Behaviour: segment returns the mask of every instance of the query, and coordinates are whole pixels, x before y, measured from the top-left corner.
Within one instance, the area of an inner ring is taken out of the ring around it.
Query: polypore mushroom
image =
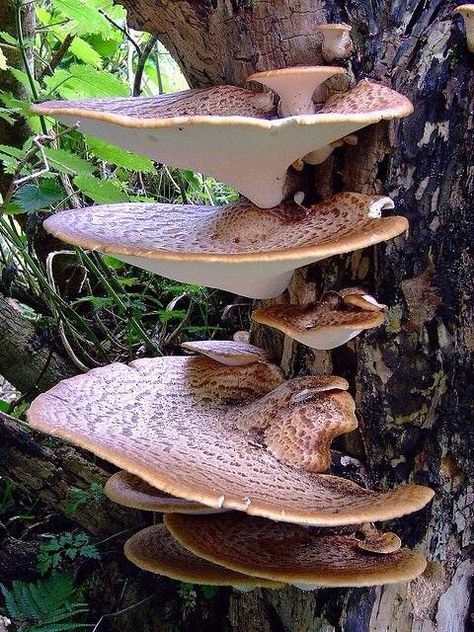
[[[334,533],[327,529],[315,530],[292,524],[277,523],[261,518],[251,518],[243,514],[231,513],[211,516],[184,516],[170,514],[164,517],[165,524],[173,536],[186,548],[196,555],[232,570],[294,585],[305,590],[310,590],[325,586],[331,587],[370,586],[410,581],[420,575],[426,567],[426,560],[421,554],[407,549],[402,549],[386,555],[374,554],[361,550],[358,540],[353,536]]]
[[[183,513],[187,514],[204,513],[213,513],[217,511],[223,511],[209,508],[202,504],[169,495],[156,488],[151,486],[142,479],[124,470],[118,472],[108,479],[104,489],[106,496],[115,503],[128,507],[144,511],[149,511],[163,513]]]
[[[331,63],[337,60],[343,60],[350,57],[354,49],[350,34],[352,27],[344,23],[336,23],[332,24],[324,24],[318,25],[317,29],[323,35],[322,48],[322,55],[325,62]]]
[[[265,298],[277,296],[286,288],[295,269],[334,255],[351,251],[389,239],[407,230],[407,219],[398,216],[381,217],[382,210],[394,208],[391,198],[353,193],[339,193],[307,209],[293,203],[284,203],[265,213],[246,200],[221,207],[153,204],[119,204],[69,210],[55,214],[44,222],[45,229],[63,241],[105,253],[142,268],[179,281],[219,288],[253,298]]]
[[[338,417],[342,425],[355,423],[351,397],[342,391],[347,385],[341,378],[305,377],[285,382],[281,370],[274,365],[260,361],[242,366],[228,366],[206,357],[162,357],[135,361],[128,365],[115,363],[66,380],[35,399],[27,414],[32,427],[70,441],[138,476],[154,487],[173,495],[217,508],[235,509],[280,520],[320,525],[336,525],[390,519],[420,509],[432,498],[433,492],[425,487],[410,485],[386,492],[369,491],[338,477],[305,471],[306,460],[313,450],[311,434],[314,428],[326,442],[316,447],[324,461],[328,437],[324,435],[324,423]],[[286,438],[275,426],[284,422],[288,431]],[[300,467],[283,463],[280,458],[296,463],[299,455]],[[272,415],[276,409],[278,413],[272,436]],[[277,458],[273,452],[287,450]]]
[[[216,361],[229,366],[242,366],[253,363],[257,361],[269,361],[269,355],[266,351],[247,342],[234,341],[220,341],[218,340],[186,342],[181,345],[184,349],[204,355]]]
[[[169,532],[164,525],[158,524],[145,529],[132,536],[125,544],[124,552],[129,561],[144,570],[171,578],[178,581],[201,585],[222,586],[231,586],[243,591],[247,591],[257,587],[280,588],[281,584],[262,578],[254,577],[236,572],[208,561],[195,555],[180,544]]]
[[[384,533],[379,531],[371,524],[367,523],[368,524],[363,524],[358,527],[358,532],[364,536],[363,540],[358,540],[358,546],[363,550],[384,555],[398,551],[401,546],[401,540],[396,534],[389,532]]]
[[[331,96],[317,113],[292,117],[269,119],[268,103],[261,104],[262,95],[226,86],[159,96],[122,99],[87,99],[75,101],[50,101],[31,107],[35,113],[53,117],[68,125],[79,123],[81,131],[98,136],[127,149],[148,155],[155,160],[209,174],[231,185],[261,208],[270,208],[279,204],[286,194],[287,169],[297,160],[369,125],[385,119],[399,118],[410,114],[414,108],[406,98],[387,87],[367,81],[361,81],[352,89],[342,94]]]
[[[315,105],[312,98],[315,91],[328,79],[336,75],[345,73],[345,68],[325,66],[298,66],[255,73],[248,77],[246,81],[253,81],[265,85],[277,93],[280,98],[278,110],[280,116],[285,117],[315,113]]]
[[[470,52],[474,52],[474,4],[467,4],[456,7],[455,12],[459,13],[463,16],[466,31],[466,35],[468,48]]]
[[[335,293],[335,301],[332,294],[323,296],[320,302],[301,306],[288,304],[281,304],[264,306],[254,311],[251,315],[252,320],[279,330],[301,343],[311,348],[329,350],[346,343],[364,330],[376,327],[383,323],[384,319],[383,306],[378,304],[373,298],[357,289]]]
[[[355,146],[358,142],[358,137],[354,135],[349,135],[322,148],[311,152],[302,158],[302,163],[317,165],[322,163],[333,153],[334,149],[341,147],[345,144]]]

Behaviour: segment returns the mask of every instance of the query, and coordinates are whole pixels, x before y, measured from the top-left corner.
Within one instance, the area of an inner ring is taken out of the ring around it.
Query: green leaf
[[[10,405],[7,401],[0,399],[0,411],[5,412],[7,412],[9,409]]]
[[[67,70],[60,68],[56,69],[52,76],[45,78],[45,83],[49,92],[55,92],[66,99],[89,97],[127,96],[129,92],[128,86],[115,76],[109,72],[104,70],[99,70],[90,65],[74,64]]]
[[[16,68],[10,67],[9,71],[15,78],[18,81],[31,93],[31,87],[30,80],[27,74],[23,71]],[[39,85],[37,81],[33,80],[33,82],[37,90],[39,91]]]
[[[102,258],[105,264],[111,268],[114,269],[119,269],[126,265],[125,264],[125,263],[116,258],[109,255],[103,255]]]
[[[109,163],[129,170],[151,172],[155,171],[152,161],[147,157],[128,151],[95,137],[87,136],[86,141],[89,148],[96,157]]]
[[[91,175],[79,175],[74,178],[74,183],[81,192],[82,193],[96,202],[101,203],[108,203],[127,202],[129,199],[127,194],[123,191],[111,180],[103,180]]]
[[[82,0],[51,0],[51,3],[54,8],[73,21],[72,26],[73,32],[77,34],[94,33],[101,33],[106,34],[110,29],[110,24],[102,14],[89,2]]]
[[[0,108],[0,119],[4,121],[10,125],[12,125],[15,123],[15,119],[11,116],[11,112],[5,108]]]
[[[64,197],[64,191],[60,185],[54,180],[47,179],[43,179],[34,184],[32,183],[21,186],[12,199],[12,203],[18,210],[11,209],[7,206],[6,212],[15,213],[32,212],[46,208]]]
[[[75,37],[70,46],[69,51],[76,57],[83,62],[91,65],[97,68],[102,68],[103,63],[100,55],[88,42],[83,39],[79,37]]]
[[[25,154],[24,150],[17,147],[12,146],[8,145],[0,144],[0,152],[1,154],[5,154],[9,156],[14,157],[20,160],[24,158]]]
[[[89,175],[93,173],[95,169],[94,166],[82,158],[63,149],[49,147],[44,149],[45,154],[51,166],[61,173],[77,175]]]
[[[8,32],[4,31],[0,31],[0,38],[6,43],[13,46],[19,46],[19,44],[17,40],[11,35]]]

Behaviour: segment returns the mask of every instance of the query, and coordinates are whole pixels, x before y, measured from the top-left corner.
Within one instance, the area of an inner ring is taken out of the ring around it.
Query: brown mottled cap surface
[[[376,303],[366,300],[365,295],[347,293],[339,292],[339,300],[335,302],[324,301],[303,305],[280,304],[264,306],[252,312],[251,317],[254,321],[276,328],[292,338],[308,346],[318,349],[330,349],[345,343],[363,330],[376,327],[383,323],[384,317],[381,306]]]
[[[223,364],[231,366],[242,366],[260,361],[269,361],[269,354],[264,350],[249,343],[234,340],[230,341],[212,340],[209,341],[195,341],[182,343],[182,347],[187,350],[209,357],[214,360]]]
[[[63,211],[48,218],[44,223],[46,230],[63,241],[113,255],[135,265],[177,280],[220,288],[242,295],[258,298],[277,296],[285,289],[295,269],[333,255],[348,252],[387,240],[407,230],[408,224],[404,217],[382,217],[382,211],[394,207],[390,198],[345,192],[337,194],[307,209],[290,202],[263,212],[247,200],[221,207],[153,204],[116,204]]]
[[[106,99],[85,99],[71,102],[63,101],[46,102],[32,106],[34,113],[53,116],[69,126],[79,123],[81,131],[94,135],[132,151],[142,153],[157,161],[211,175],[232,186],[260,207],[269,208],[278,205],[287,194],[287,170],[296,161],[341,139],[368,125],[387,119],[405,116],[413,110],[410,102],[390,88],[366,81],[362,81],[346,93],[331,97],[317,113],[268,120],[269,95],[255,94],[244,91],[243,106],[238,105],[242,89],[223,86],[202,91],[198,90],[152,98]],[[256,107],[257,112],[249,112],[249,100]],[[235,95],[235,101],[230,98],[230,94]]]
[[[215,510],[199,503],[172,496],[148,484],[141,478],[123,470],[118,472],[108,479],[104,491],[107,497],[114,502],[124,506],[144,511],[149,511],[163,513],[212,513],[219,510]]]
[[[280,421],[286,414],[296,422],[301,411],[312,420],[311,406],[318,415],[322,396],[334,394],[339,416],[350,400],[339,403],[341,390],[326,391],[321,385],[321,378],[306,377],[284,382],[281,371],[273,365],[261,362],[238,367],[229,367],[205,357],[164,357],[134,361],[129,365],[115,363],[66,380],[35,399],[27,414],[32,427],[66,439],[91,451],[167,493],[218,508],[240,509],[249,513],[288,521],[326,525],[346,524],[394,518],[423,507],[433,496],[429,488],[412,485],[381,493],[364,489],[347,480],[328,475],[314,474],[280,462],[267,448],[261,427],[272,420],[268,412],[278,406]],[[297,434],[292,438],[296,445],[301,435]]]
[[[221,586],[233,586],[246,590],[257,587],[280,588],[281,584],[263,578],[253,577],[233,571],[198,557],[177,542],[163,524],[158,524],[145,529],[132,536],[125,544],[124,551],[127,558],[134,564],[144,570],[171,578],[176,580],[195,584]]]
[[[351,536],[332,533],[329,529],[313,530],[302,526],[274,522],[260,518],[252,518],[240,513],[208,516],[191,516],[169,515],[165,516],[165,525],[180,543],[195,554],[215,563],[239,572],[257,575],[309,589],[321,586],[371,586],[412,580],[422,573],[426,566],[426,561],[421,554],[405,549],[386,555],[371,554],[359,548],[359,541]]]

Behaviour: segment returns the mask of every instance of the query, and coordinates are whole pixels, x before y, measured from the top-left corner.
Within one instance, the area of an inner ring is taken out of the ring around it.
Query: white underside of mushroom
[[[331,143],[368,125],[372,121],[342,120],[332,123],[317,122],[319,115],[292,117],[265,122],[257,120],[257,124],[252,124],[244,117],[233,117],[232,124],[225,123],[185,122],[176,118],[176,123],[155,127],[124,127],[111,122],[80,118],[80,131],[97,136],[129,150],[147,155],[155,160],[178,167],[187,168],[210,175],[230,185],[261,208],[270,208],[279,204],[286,194],[287,170],[292,163],[312,152],[325,148]],[[75,125],[79,117],[58,114],[58,120],[69,126]],[[375,123],[381,116],[374,116]]]
[[[293,332],[291,337],[297,341],[311,348],[319,350],[330,350],[338,347],[346,343],[358,335],[364,330],[360,329],[348,329],[329,327],[319,328],[313,331],[303,332],[299,333]]]

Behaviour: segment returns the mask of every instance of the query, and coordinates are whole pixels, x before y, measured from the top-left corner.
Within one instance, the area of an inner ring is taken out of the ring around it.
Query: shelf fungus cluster
[[[307,591],[322,586],[366,586],[410,580],[422,573],[426,563],[421,554],[404,548],[396,534],[378,531],[371,523],[396,518],[423,508],[433,496],[431,489],[411,484],[384,491],[369,490],[348,479],[331,474],[331,441],[357,428],[355,406],[346,381],[338,376],[320,375],[287,379],[265,351],[250,344],[245,334],[232,341],[204,341],[184,343],[183,355],[135,360],[129,364],[114,363],[66,380],[36,398],[27,414],[32,427],[74,443],[121,468],[106,484],[108,498],[127,507],[164,514],[164,521],[133,535],[125,544],[125,555],[140,568],[183,581],[240,588],[277,588],[290,584]],[[331,81],[344,75],[344,68],[326,66],[293,68],[258,73],[248,78],[274,92],[222,86],[148,98],[82,100],[38,104],[33,110],[68,124],[79,124],[81,130],[169,164],[195,169],[225,181],[246,197],[222,207],[138,203],[91,207],[60,212],[46,220],[45,229],[65,242],[106,253],[150,271],[178,280],[223,289],[254,298],[275,298],[287,288],[294,270],[328,257],[376,244],[405,232],[409,226],[403,217],[382,214],[395,208],[390,197],[341,192],[307,208],[291,200],[292,164],[321,162],[342,142],[356,143],[353,132],[373,123],[409,115],[413,107],[405,97],[382,85],[364,80],[345,91],[333,90]],[[304,344],[317,349],[330,349],[383,322],[385,308],[359,287],[326,293],[315,305],[268,304],[252,312],[253,320],[276,328]],[[339,60],[349,56],[348,27],[333,29],[325,27],[327,44]]]

